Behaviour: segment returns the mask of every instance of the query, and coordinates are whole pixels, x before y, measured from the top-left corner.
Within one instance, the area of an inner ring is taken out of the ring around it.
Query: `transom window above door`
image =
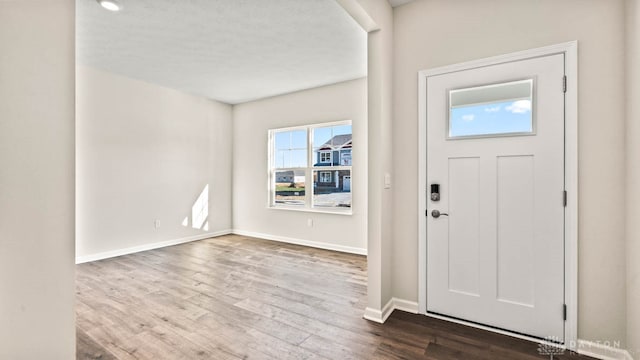
[[[451,90],[448,95],[449,105],[448,127],[447,138],[453,139],[504,136],[531,135],[535,133],[533,110],[534,79],[529,79]]]

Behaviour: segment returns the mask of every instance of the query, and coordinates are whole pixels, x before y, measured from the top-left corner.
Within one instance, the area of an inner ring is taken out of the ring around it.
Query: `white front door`
[[[427,187],[440,195],[428,199],[427,234],[427,311],[532,336],[564,342],[564,93],[563,89],[564,55],[558,54],[427,77]]]
[[[349,191],[350,193],[350,188],[351,176],[343,176],[343,191]]]

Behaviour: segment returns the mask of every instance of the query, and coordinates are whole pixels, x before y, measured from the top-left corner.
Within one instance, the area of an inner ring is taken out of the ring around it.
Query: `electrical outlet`
[[[154,226],[156,229],[160,228],[160,220],[158,219],[157,218],[154,222]]]

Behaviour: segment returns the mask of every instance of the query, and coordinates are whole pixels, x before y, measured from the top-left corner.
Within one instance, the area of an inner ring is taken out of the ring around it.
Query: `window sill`
[[[318,209],[302,207],[302,208],[298,207],[278,206],[267,206],[267,209],[276,210],[294,211],[298,212],[321,213],[325,214],[346,215],[350,216],[354,214],[353,213],[351,208],[345,209],[331,209],[333,210]]]

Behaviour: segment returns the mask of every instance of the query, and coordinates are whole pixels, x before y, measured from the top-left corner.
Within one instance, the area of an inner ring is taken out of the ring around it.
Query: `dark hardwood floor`
[[[444,321],[397,311],[382,325],[362,319],[366,303],[366,257],[231,235],[89,263],[77,265],[77,359],[471,359],[550,359],[539,354],[537,344]],[[564,354],[555,359],[579,358],[574,354]]]

